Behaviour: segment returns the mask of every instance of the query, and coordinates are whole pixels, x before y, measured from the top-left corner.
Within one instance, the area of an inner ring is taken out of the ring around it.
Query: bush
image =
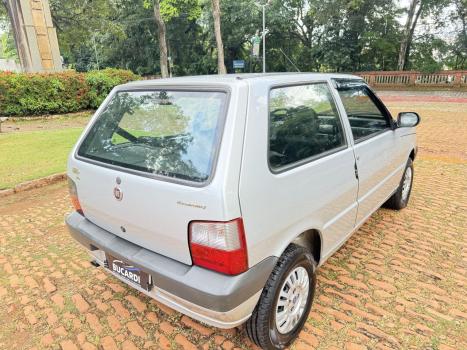
[[[93,109],[97,109],[111,90],[111,89],[117,85],[131,81],[138,80],[139,76],[136,75],[129,71],[114,69],[109,68],[101,71],[92,71],[86,74],[86,82],[90,89],[88,95],[89,99],[89,107]]]
[[[35,115],[74,112],[85,109],[96,109],[102,102],[114,86],[141,78],[129,71],[114,69],[106,69],[101,71],[93,71],[86,73],[78,73],[74,71],[69,71],[57,73],[36,73],[32,74],[22,73],[0,72],[0,115],[14,116],[25,115]]]

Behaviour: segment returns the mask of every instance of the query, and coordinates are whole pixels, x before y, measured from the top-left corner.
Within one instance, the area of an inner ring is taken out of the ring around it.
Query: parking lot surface
[[[467,349],[467,259],[466,240],[467,214],[467,121],[466,103],[402,102],[389,100],[389,106],[394,115],[401,110],[417,110],[423,118],[418,130],[420,151],[415,163],[415,180],[409,208],[399,212],[381,209],[332,257],[319,269],[316,299],[304,330],[292,349],[437,349],[442,350]],[[0,198],[0,349],[54,348],[59,349],[213,349],[254,348],[242,327],[225,331],[203,325],[154,301],[121,283],[101,270],[91,267],[87,254],[71,239],[64,225],[64,216],[71,211],[65,183]]]

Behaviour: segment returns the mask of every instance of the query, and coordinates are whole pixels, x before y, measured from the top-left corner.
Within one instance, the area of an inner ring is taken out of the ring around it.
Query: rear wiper
[[[116,131],[115,133],[133,143],[137,143],[138,142],[138,138],[133,135],[127,131],[118,126]]]
[[[167,141],[181,137],[187,137],[189,134],[180,134],[162,137],[148,136],[141,136],[137,137],[125,130],[118,126],[115,133],[120,136],[124,138],[130,142],[134,144],[144,144],[154,146],[159,146],[163,143]]]

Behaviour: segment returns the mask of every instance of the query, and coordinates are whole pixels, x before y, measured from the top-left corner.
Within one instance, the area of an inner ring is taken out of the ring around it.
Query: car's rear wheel
[[[264,349],[282,349],[289,345],[298,335],[306,321],[313,300],[316,282],[316,263],[311,253],[306,249],[292,243],[280,258],[263,290],[261,297],[251,317],[247,322],[246,327],[248,335],[253,342]]]
[[[398,188],[394,194],[388,199],[384,205],[384,207],[391,209],[398,210],[405,208],[407,206],[410,196],[412,188],[414,171],[413,170],[413,162],[411,158],[409,158],[402,178]]]

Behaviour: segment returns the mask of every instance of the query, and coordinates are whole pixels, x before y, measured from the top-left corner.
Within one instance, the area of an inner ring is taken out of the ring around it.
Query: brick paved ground
[[[426,90],[377,90],[377,94],[380,96],[411,96],[439,98],[440,97],[448,97],[467,98],[467,91],[463,90],[464,91],[456,90],[442,90],[438,91]]]
[[[467,284],[467,262],[466,239],[467,200],[466,181],[467,176],[466,107],[461,104],[409,104],[391,103],[391,110],[417,110],[422,114],[423,122],[419,128],[420,155],[415,164],[416,171],[413,194],[409,208],[400,212],[381,209],[320,269],[315,303],[305,328],[293,349],[467,349],[467,307],[465,288]],[[204,326],[149,299],[114,279],[98,269],[90,268],[86,254],[70,238],[63,224],[64,215],[71,210],[64,183],[0,199],[0,349],[59,348],[68,349],[203,348],[253,348],[242,328],[223,331]]]
[[[467,91],[463,91],[443,90],[439,91],[421,90],[408,90],[404,91],[390,90],[380,90],[376,93],[387,102],[432,102],[441,102],[462,103],[467,104]]]

